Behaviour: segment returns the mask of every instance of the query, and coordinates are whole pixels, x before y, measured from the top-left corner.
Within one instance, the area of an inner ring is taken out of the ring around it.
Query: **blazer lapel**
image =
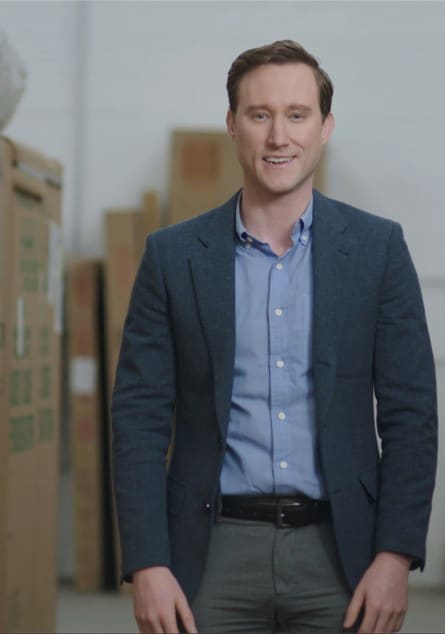
[[[235,350],[235,214],[237,194],[218,210],[206,227],[198,235],[196,252],[190,259],[190,263],[196,299],[202,325],[211,357],[214,379],[216,410],[217,417],[222,436],[225,437],[229,418],[232,392]]]
[[[336,355],[337,339],[344,315],[346,294],[350,291],[354,269],[352,256],[356,248],[356,240],[348,234],[347,222],[344,217],[338,210],[334,203],[314,190],[313,251],[313,275],[314,287],[313,310],[313,365],[318,424],[323,426],[322,420],[327,412],[331,398],[336,366]]]

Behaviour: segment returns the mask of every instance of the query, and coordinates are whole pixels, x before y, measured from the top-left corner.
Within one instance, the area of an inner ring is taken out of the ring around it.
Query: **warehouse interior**
[[[241,174],[230,139],[225,132],[227,71],[233,59],[243,50],[279,39],[295,39],[315,54],[333,80],[336,128],[316,177],[316,185],[324,194],[401,223],[419,276],[436,364],[439,422],[445,412],[445,263],[442,244],[445,231],[443,172],[445,76],[445,2],[283,1],[230,0],[117,2],[43,1],[0,1],[0,33],[17,52],[23,73],[16,80],[17,104],[0,134],[7,138],[0,159],[30,166],[19,182],[22,195],[15,204],[32,241],[40,230],[29,219],[30,209],[42,207],[48,234],[34,260],[49,271],[45,291],[50,307],[39,335],[47,333],[39,353],[48,356],[44,377],[55,408],[39,421],[45,448],[27,447],[27,415],[18,410],[15,450],[4,446],[0,457],[8,477],[1,491],[10,516],[0,535],[7,547],[16,549],[15,574],[6,575],[0,590],[6,599],[7,631],[101,632],[138,631],[132,615],[131,588],[119,585],[117,536],[110,497],[108,406],[130,290],[144,247],[145,236],[160,227],[181,221],[225,201],[241,184]],[[410,607],[402,632],[443,632],[445,589],[445,441],[439,433],[439,459],[424,571],[410,574]],[[15,295],[14,324],[24,332],[15,348],[23,357],[33,344],[34,325],[27,321],[34,308]],[[41,284],[30,260],[21,272],[25,285]],[[25,392],[30,370],[18,364],[17,393]],[[0,274],[0,292],[12,283],[13,273],[6,267]],[[47,176],[45,188],[37,183],[36,173],[43,171]]]

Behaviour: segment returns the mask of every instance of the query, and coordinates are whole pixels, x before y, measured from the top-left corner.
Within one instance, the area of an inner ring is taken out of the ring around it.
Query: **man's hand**
[[[140,632],[148,634],[169,633],[179,633],[177,618],[178,615],[186,632],[192,634],[197,633],[194,618],[186,598],[174,576],[167,567],[150,567],[138,571],[133,574],[133,585],[134,613]]]
[[[379,552],[362,578],[355,591],[349,605],[343,627],[347,629],[353,627],[356,623],[361,610],[363,609],[363,619],[359,625],[358,634],[370,634],[374,633],[385,634],[399,631],[402,625],[407,608],[407,596],[408,576],[411,558],[391,552]]]

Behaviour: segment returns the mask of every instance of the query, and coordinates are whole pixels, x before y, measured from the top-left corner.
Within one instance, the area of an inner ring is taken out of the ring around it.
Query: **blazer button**
[[[211,513],[212,511],[212,505],[209,503],[207,501],[204,505],[204,511],[207,513]]]

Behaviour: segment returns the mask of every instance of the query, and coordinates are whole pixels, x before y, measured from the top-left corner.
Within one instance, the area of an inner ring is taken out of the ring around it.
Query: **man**
[[[115,487],[121,536],[123,578],[134,582],[135,616],[142,632],[196,632],[332,632],[355,627],[360,632],[393,632],[400,629],[406,609],[408,569],[424,566],[426,536],[436,464],[436,410],[433,360],[417,277],[399,225],[327,198],[312,189],[314,171],[334,127],[331,81],[314,58],[295,42],[282,41],[243,53],[234,61],[228,76],[229,111],[226,125],[236,147],[244,178],[242,191],[221,207],[150,236],[134,288],[125,329],[113,401]],[[164,467],[175,409],[175,429],[168,472]],[[381,456],[376,441],[373,396],[377,399],[376,426],[383,446]]]

